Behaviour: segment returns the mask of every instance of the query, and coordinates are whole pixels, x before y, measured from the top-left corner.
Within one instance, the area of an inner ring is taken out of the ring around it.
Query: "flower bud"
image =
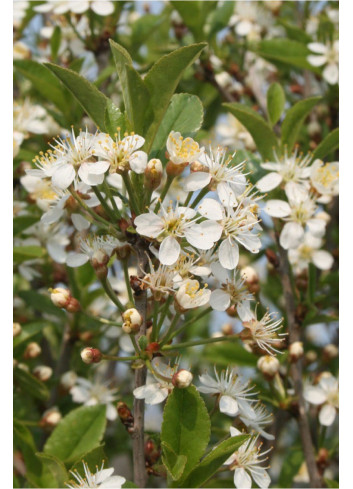
[[[174,176],[172,177],[178,176],[183,172],[188,163],[176,164],[169,160],[166,166],[166,172],[168,176]]]
[[[324,361],[329,361],[337,357],[339,352],[338,348],[336,345],[332,344],[327,344],[323,349],[323,357]]]
[[[224,323],[226,324],[223,324],[221,330],[223,334],[223,335],[227,336],[235,334],[234,333],[234,332],[232,324],[228,323]]]
[[[144,172],[144,183],[145,187],[151,190],[155,190],[160,184],[162,179],[163,173],[163,167],[161,161],[158,159],[151,159],[147,164],[147,166]]]
[[[45,382],[48,380],[49,380],[53,373],[53,370],[48,366],[41,365],[36,367],[33,370],[33,375],[39,379],[40,381]]]
[[[244,281],[245,284],[250,292],[254,294],[258,293],[260,289],[259,283],[259,279],[258,275],[256,271],[253,267],[249,266],[245,266],[247,267],[242,268],[240,273],[241,277]]]
[[[65,308],[68,304],[72,295],[68,289],[60,288],[56,288],[54,289],[48,289],[51,293],[50,297],[52,302],[56,307]]]
[[[45,411],[40,421],[40,426],[51,429],[57,426],[61,420],[62,416],[58,408],[54,407],[50,409]]]
[[[258,369],[263,373],[266,378],[271,379],[278,373],[280,366],[280,364],[277,358],[273,356],[269,355],[264,355],[259,358],[257,364]]]
[[[60,378],[60,385],[67,391],[76,384],[77,376],[77,374],[73,371],[66,371]]]
[[[102,353],[98,349],[90,347],[86,347],[88,348],[84,348],[81,352],[81,358],[83,362],[87,364],[98,363],[101,361],[102,357]]]
[[[184,369],[181,369],[173,375],[172,379],[172,383],[175,387],[180,388],[186,388],[190,386],[193,379],[193,376],[191,372]]]
[[[13,337],[19,336],[21,333],[22,329],[20,323],[16,322],[13,322]]]
[[[304,355],[304,352],[303,343],[299,341],[297,341],[289,345],[289,350],[290,360],[293,362],[295,362]]]
[[[71,297],[69,302],[66,308],[67,311],[73,313],[80,311],[81,307],[80,308],[80,304],[78,300],[72,297]]]
[[[122,328],[125,333],[130,334],[134,334],[138,332],[142,323],[142,318],[139,312],[134,308],[130,308],[125,311],[122,315],[124,323]]]
[[[38,343],[34,342],[30,342],[27,346],[24,353],[24,358],[27,359],[32,359],[38,357],[41,353],[41,348]]]
[[[317,354],[314,350],[310,350],[306,352],[305,357],[305,361],[307,365],[309,365],[313,363],[317,360],[318,356]]]

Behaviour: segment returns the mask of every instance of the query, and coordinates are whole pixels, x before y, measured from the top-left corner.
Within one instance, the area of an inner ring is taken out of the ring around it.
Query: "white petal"
[[[252,484],[251,483],[251,478],[249,474],[242,468],[236,468],[234,472],[234,484],[237,489],[250,489]]]
[[[252,27],[253,24],[249,21],[245,19],[244,19],[237,24],[235,29],[237,34],[241,36],[246,36],[251,31]]]
[[[190,228],[185,232],[185,237],[190,244],[195,247],[201,250],[207,250],[211,248],[214,244],[220,237],[222,233],[223,228],[219,224],[214,221],[205,221],[200,224],[197,224]]]
[[[135,218],[134,223],[136,225],[136,229],[137,233],[148,237],[155,238],[162,232],[163,228],[163,222],[161,218],[155,214],[151,213],[147,213],[139,215]]]
[[[272,190],[278,186],[281,182],[282,180],[282,176],[278,173],[272,172],[263,177],[256,183],[256,187],[262,192],[267,192]]]
[[[111,476],[114,472],[114,468],[110,468],[108,469],[104,469],[101,471],[96,475],[95,476],[95,483],[97,484],[101,484],[105,480]]]
[[[299,223],[293,222],[287,222],[283,228],[280,235],[280,245],[285,249],[294,249],[298,247],[301,243],[303,239],[304,235],[304,231],[302,227]]]
[[[282,217],[286,217],[290,214],[291,210],[291,209],[288,203],[284,201],[280,200],[269,200],[266,204],[264,211],[272,217],[280,218]]]
[[[319,238],[323,236],[325,232],[326,224],[326,223],[323,219],[317,218],[313,218],[307,221],[307,225],[312,235]]]
[[[58,221],[61,217],[63,214],[64,210],[59,206],[54,206],[45,213],[42,215],[41,220],[44,224],[51,224]]]
[[[193,219],[196,215],[196,211],[193,209],[188,207],[180,206],[176,209],[176,214],[180,217],[182,217],[186,219]]]
[[[164,265],[173,265],[177,260],[180,254],[180,246],[178,242],[174,237],[168,235],[162,242],[159,251],[159,256],[160,262]]]
[[[312,386],[308,386],[304,388],[304,390],[303,395],[305,400],[310,403],[316,405],[324,403],[327,399],[327,397],[323,390],[319,387]]]
[[[224,291],[220,289],[215,289],[217,290],[212,291],[210,299],[210,304],[213,309],[219,311],[224,311],[229,307],[230,303],[230,298],[229,294]]]
[[[145,152],[141,151],[135,151],[131,157],[130,156],[129,162],[131,170],[138,174],[140,174],[144,173],[145,169],[146,169],[148,160],[148,156]]]
[[[104,16],[111,15],[114,11],[114,5],[112,1],[105,1],[99,0],[101,1],[93,1],[91,5],[92,10],[98,15]]]
[[[271,482],[271,480],[266,470],[261,468],[257,468],[257,470],[252,472],[252,477],[259,487],[267,489],[269,486]]]
[[[90,226],[90,222],[81,215],[79,214],[74,213],[71,215],[71,219],[74,226],[78,231],[82,231],[88,229]]]
[[[307,57],[307,61],[313,66],[318,67],[324,65],[327,61],[327,57],[324,55],[310,55],[308,56]]]
[[[65,263],[67,256],[65,249],[62,245],[58,243],[53,240],[49,240],[47,243],[47,249],[49,254],[53,260],[59,263]]]
[[[111,404],[107,404],[106,409],[106,416],[108,420],[113,421],[117,418],[117,411],[115,407]]]
[[[87,255],[80,253],[76,253],[73,252],[69,253],[66,260],[66,264],[70,267],[77,267],[81,266],[86,263],[88,259]]]
[[[237,304],[237,312],[239,316],[240,319],[245,322],[245,321],[249,321],[253,319],[254,318],[254,314],[252,312],[250,308],[250,302],[248,301],[242,301]]]
[[[203,188],[208,185],[211,179],[211,175],[209,173],[203,172],[192,172],[184,181],[183,186],[186,191],[195,191]]]
[[[323,72],[323,76],[326,81],[330,84],[335,84],[338,82],[339,74],[338,65],[335,63],[330,63],[324,68]]]
[[[227,269],[232,270],[236,267],[239,261],[239,248],[236,242],[230,238],[228,238],[222,242],[219,248],[219,259],[222,266]]]
[[[220,200],[225,207],[234,207],[237,205],[237,201],[233,190],[228,183],[224,182],[222,182],[218,184],[217,188],[217,192]]]
[[[332,267],[334,260],[331,254],[328,252],[324,250],[319,250],[314,252],[312,256],[312,260],[315,266],[318,268],[322,270],[328,270]]]
[[[273,171],[278,172],[280,171],[282,166],[280,163],[274,162],[268,162],[264,163],[261,163],[261,167],[265,169]]]
[[[63,164],[56,168],[54,173],[52,177],[52,185],[61,189],[67,189],[73,181],[75,177],[75,171],[72,165],[67,164]]]
[[[238,412],[238,404],[236,400],[229,396],[225,395],[223,395],[220,399],[219,407],[221,412],[230,416],[235,416]]]
[[[240,243],[248,250],[253,253],[258,253],[261,247],[261,242],[260,238],[256,235],[249,232],[248,233],[244,233],[237,236],[236,238],[238,241]]]
[[[212,275],[213,273],[214,277],[222,283],[224,283],[227,281],[228,277],[228,271],[218,262],[212,262],[210,268],[211,266]]]
[[[328,49],[326,45],[322,43],[314,42],[308,44],[308,48],[312,51],[316,53],[322,54],[326,53]]]
[[[221,220],[223,217],[223,212],[222,207],[220,203],[213,199],[207,198],[205,198],[199,206],[198,208],[198,212],[204,217],[214,220]]]
[[[108,488],[121,489],[122,485],[126,482],[126,479],[124,477],[118,476],[113,476],[108,479],[108,480],[104,482],[99,485],[100,488]]]
[[[330,426],[334,422],[336,415],[336,409],[331,405],[328,404],[324,405],[320,411],[319,416],[319,420],[321,425],[326,426]]]

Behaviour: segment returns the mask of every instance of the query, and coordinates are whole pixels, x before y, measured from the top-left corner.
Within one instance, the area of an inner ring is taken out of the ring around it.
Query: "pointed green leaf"
[[[82,406],[70,412],[59,424],[48,439],[44,447],[45,454],[53,455],[62,461],[67,463],[75,461],[84,454],[96,447],[101,441],[105,430],[106,422],[106,405],[96,405],[94,406]]]
[[[106,455],[104,451],[104,445],[100,445],[89,451],[81,455],[73,464],[70,469],[71,471],[75,472],[77,471],[83,478],[85,475],[83,461],[87,464],[91,472],[95,472],[96,466],[101,467],[104,461],[105,468],[109,468],[107,464],[108,460]]]
[[[170,2],[175,9],[179,14],[183,20],[185,24],[192,33],[196,41],[203,39],[203,23],[202,6],[203,2],[194,0],[192,1],[186,1],[182,0],[180,1],[172,1]]]
[[[126,122],[124,114],[109,100],[108,101],[105,112],[105,131],[114,139],[117,132],[117,128],[120,127],[121,134],[124,134],[126,127]]]
[[[175,388],[169,397],[164,409],[161,436],[161,441],[167,444],[169,448],[168,466],[175,467],[176,463],[181,471],[182,459],[171,461],[173,451],[176,457],[184,455],[187,459],[182,476],[186,476],[199,460],[203,454],[209,441],[210,435],[210,419],[205,405],[200,395],[193,385],[185,389],[179,389]]]
[[[173,480],[178,480],[182,475],[188,458],[184,455],[177,455],[172,449],[166,442],[162,442],[162,450],[163,448],[162,456],[162,460],[167,470],[171,476]]]
[[[302,449],[297,447],[293,447],[286,455],[283,461],[278,483],[280,487],[287,488],[292,487],[292,483],[293,479],[298,472],[304,460],[304,455]]]
[[[282,145],[287,145],[288,150],[289,154],[292,150],[297,138],[300,129],[304,121],[311,111],[315,105],[317,105],[323,98],[318,96],[316,97],[312,97],[302,100],[298,102],[292,107],[287,112],[282,124]]]
[[[67,116],[70,112],[70,99],[67,92],[53,73],[44,65],[32,60],[15,60],[14,63],[15,69],[31,81],[35,89],[46,99],[52,102]]]
[[[46,249],[39,246],[33,245],[29,245],[31,246],[22,246],[14,247],[13,250],[13,256],[14,262],[18,264],[23,262],[29,260],[40,258],[43,258],[46,254]]]
[[[276,124],[280,118],[283,112],[285,103],[285,95],[283,89],[279,83],[273,83],[269,88],[267,95],[267,110],[269,119],[272,125]]]
[[[256,112],[250,108],[242,104],[236,103],[224,103],[223,105],[243,124],[253,137],[258,150],[264,159],[273,159],[274,151],[278,146],[277,139],[269,124]]]
[[[199,56],[207,44],[205,43],[199,43],[180,48],[163,57],[156,62],[144,78],[144,82],[148,89],[150,94],[150,107],[154,115],[153,123],[147,127],[145,151],[149,152],[159,126],[168,107],[171,98],[184,72]]]
[[[90,82],[85,78],[74,71],[49,63],[45,63],[45,66],[55,74],[73,95],[77,100],[85,111],[97,126],[103,131],[105,130],[105,123],[104,119],[106,106],[109,99]]]
[[[184,136],[191,135],[201,127],[203,119],[203,107],[201,102],[197,96],[184,93],[173,95],[171,101],[160,125],[152,146],[152,153],[153,157],[161,159],[165,151],[166,142],[169,134],[172,130],[178,131]]]
[[[20,234],[26,229],[34,224],[38,221],[38,217],[29,215],[27,216],[18,216],[14,218],[13,223],[13,234],[16,236]]]
[[[186,479],[184,479],[181,487],[204,487],[204,485],[216,472],[233,453],[238,450],[241,445],[248,439],[249,435],[239,435],[225,440],[213,448],[191,472]]]
[[[327,155],[336,150],[339,146],[339,128],[336,128],[325,137],[317,147],[313,153],[313,158],[316,159],[324,159]]]
[[[54,487],[65,487],[65,483],[68,482],[69,476],[67,471],[63,463],[58,459],[52,455],[41,453],[36,453],[37,456],[42,462],[52,475],[57,485]]]

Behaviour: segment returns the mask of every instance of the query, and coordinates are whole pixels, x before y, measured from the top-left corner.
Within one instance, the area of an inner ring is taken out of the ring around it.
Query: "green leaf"
[[[211,37],[227,26],[229,22],[229,20],[232,15],[234,11],[234,6],[235,2],[229,0],[222,3],[223,4],[218,3],[217,8],[213,9],[207,20],[207,33],[209,37]]]
[[[167,139],[169,134],[172,130],[180,132],[183,136],[190,135],[200,129],[203,119],[203,107],[201,102],[197,96],[184,93],[173,95],[171,101],[160,125],[152,146],[152,153],[154,158],[161,158],[164,153]]]
[[[13,223],[13,234],[16,236],[20,234],[26,229],[34,224],[38,221],[38,217],[34,216],[18,216],[14,218]]]
[[[226,367],[232,364],[240,365],[245,366],[256,366],[257,361],[257,357],[251,353],[246,350],[242,345],[238,343],[233,342],[231,343],[227,343],[216,345],[210,345],[206,346],[204,350],[204,354],[205,358],[212,362],[217,364],[217,365]]]
[[[34,440],[30,431],[21,421],[14,418],[13,423],[13,436],[14,448],[20,450],[24,460],[26,467],[26,477],[34,481],[36,487],[40,487],[37,483],[41,475],[42,471],[42,463],[38,459],[36,455],[37,449]]]
[[[84,77],[72,70],[63,68],[54,64],[49,63],[45,63],[45,66],[55,74],[57,78],[61,80],[66,87],[73,95],[77,100],[85,111],[98,127],[103,131],[105,130],[105,123],[104,119],[106,107],[109,99]]]
[[[300,129],[304,121],[313,108],[318,102],[322,100],[322,97],[317,96],[305,99],[298,102],[292,107],[287,112],[282,124],[282,145],[287,145],[288,153],[290,153],[295,143]]]
[[[61,42],[61,30],[59,26],[57,25],[54,30],[54,31],[50,40],[51,56],[52,60],[55,61],[57,57]]]
[[[84,467],[82,462],[84,461],[88,466],[92,473],[96,471],[96,466],[100,467],[104,461],[105,468],[108,468],[107,463],[108,462],[107,457],[104,451],[104,445],[99,445],[92,450],[80,456],[75,462],[72,466],[70,470],[75,472],[77,471],[81,476],[85,477]]]
[[[143,128],[148,118],[149,92],[144,82],[138,72],[132,67],[132,60],[128,52],[122,46],[111,40],[110,41],[110,45],[113,55],[122,88],[124,103],[127,117],[134,131],[143,136]]]
[[[216,472],[233,453],[238,450],[241,445],[248,439],[249,435],[239,435],[225,440],[213,448],[191,472],[183,482],[182,487],[204,487],[204,485]]]
[[[330,488],[339,488],[339,483],[337,481],[330,479],[324,478],[324,481],[327,487]]]
[[[52,455],[41,453],[36,453],[37,456],[42,462],[52,475],[57,485],[54,487],[65,487],[65,483],[68,482],[69,476],[67,471],[63,463],[58,459]]]
[[[121,134],[124,134],[126,127],[126,123],[124,114],[109,100],[106,107],[105,112],[105,129],[108,134],[115,140],[115,135],[117,132],[117,128],[120,127]]]
[[[162,456],[162,460],[168,472],[171,476],[173,480],[178,480],[182,475],[184,471],[187,460],[187,457],[184,455],[177,455],[174,451],[166,442],[162,442],[161,447],[162,445],[163,452]]]
[[[27,261],[27,260],[31,260],[39,258],[43,258],[46,254],[46,249],[42,247],[33,245],[29,246],[22,246],[14,247],[13,250],[13,258],[14,262],[18,264]]]
[[[283,89],[279,83],[273,83],[269,88],[267,95],[267,110],[269,119],[272,125],[276,124],[280,118],[283,112],[285,103],[285,95]]]
[[[49,397],[49,392],[45,384],[39,380],[30,373],[18,367],[14,369],[14,380],[15,384],[19,386],[19,388],[32,397],[42,400],[47,400]]]
[[[304,460],[304,455],[302,449],[296,447],[292,449],[286,455],[284,461],[283,461],[278,483],[279,487],[287,488],[292,487],[292,483],[293,479],[298,472]]]
[[[185,389],[177,389],[176,387],[168,398],[164,409],[161,436],[161,441],[167,444],[169,451],[167,456],[168,460],[168,467],[172,467],[174,471],[176,464],[181,471],[182,460],[177,458],[181,455],[187,458],[183,472],[185,477],[199,460],[203,454],[207,446],[210,436],[210,419],[205,405],[200,395],[193,385]],[[172,455],[174,451],[175,456],[174,461]]]
[[[53,102],[67,117],[70,112],[70,98],[67,92],[56,77],[48,70],[46,66],[35,61],[31,60],[15,60],[14,65],[17,71],[27,78],[32,82],[34,88],[41,94],[43,98]]]
[[[336,128],[325,137],[317,147],[313,153],[313,159],[324,159],[327,155],[336,150],[339,146],[339,128]]]
[[[168,107],[171,98],[184,72],[199,56],[207,44],[205,43],[199,43],[180,48],[161,58],[156,62],[144,78],[144,82],[148,89],[150,94],[150,107],[154,114],[153,123],[148,126],[146,136],[145,151],[149,152],[160,124]]]
[[[311,42],[312,42],[312,40],[311,36],[306,33],[303,29],[282,19],[278,19],[279,24],[281,24],[285,29],[287,33],[289,38],[299,42],[302,43],[307,44]]]
[[[203,27],[204,19],[202,13],[202,1],[192,0],[194,1],[172,1],[170,2],[175,9],[179,14],[183,20],[185,24],[192,33],[196,41],[203,39]]]
[[[82,406],[72,411],[66,416],[63,419],[53,432],[47,441],[44,447],[44,453],[55,456],[65,463],[74,462],[85,453],[98,446],[104,434],[106,423],[106,405],[96,405],[94,406]]]
[[[293,40],[282,38],[265,40],[248,45],[250,49],[260,56],[272,62],[277,62],[291,65],[298,68],[311,70],[316,73],[320,73],[321,70],[313,66],[307,61],[307,57],[311,52],[305,44]]]
[[[255,111],[248,107],[238,103],[224,103],[223,105],[245,126],[252,136],[259,151],[264,159],[272,160],[274,156],[274,151],[278,146],[277,139],[269,124]]]
[[[15,348],[17,347],[42,331],[45,325],[45,323],[41,322],[32,322],[34,323],[29,323],[22,325],[21,326],[22,330],[20,334],[17,337],[13,338],[13,347]]]

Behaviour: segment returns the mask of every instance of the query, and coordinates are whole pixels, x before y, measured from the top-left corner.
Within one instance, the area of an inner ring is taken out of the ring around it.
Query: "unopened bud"
[[[245,266],[247,267],[242,268],[240,273],[243,280],[249,291],[254,294],[258,293],[260,289],[259,283],[259,279],[258,275],[256,271],[253,267],[249,266]]]
[[[71,297],[71,294],[69,290],[64,288],[57,288],[53,289],[48,289],[51,293],[50,297],[53,304],[58,307],[62,308],[66,308],[67,304],[68,304]]]
[[[266,378],[271,379],[278,373],[280,366],[280,364],[277,358],[273,356],[269,355],[264,355],[259,358],[257,364],[258,369],[263,373]]]
[[[60,378],[60,383],[62,387],[66,390],[68,390],[76,384],[77,376],[77,374],[73,371],[66,371]]]
[[[33,375],[39,379],[40,381],[45,382],[50,379],[53,373],[53,369],[48,366],[41,365],[36,367],[33,370]]]
[[[175,387],[180,388],[186,388],[190,386],[193,379],[193,376],[191,372],[187,370],[183,369],[181,369],[173,375],[172,379],[172,383]]]
[[[84,348],[81,352],[81,358],[83,362],[87,364],[98,363],[100,362],[102,358],[102,354],[99,349],[94,348],[90,347],[86,347],[88,348]]]
[[[19,336],[21,333],[22,329],[20,323],[16,322],[13,322],[13,337]]]
[[[35,342],[30,342],[27,346],[24,353],[24,358],[27,359],[32,359],[38,357],[41,353],[41,348],[39,344]]]
[[[160,184],[162,179],[163,173],[163,167],[161,161],[158,159],[151,159],[148,163],[144,173],[144,183],[145,187],[151,190],[155,190]]]
[[[306,364],[310,365],[316,361],[318,357],[317,353],[313,350],[310,350],[305,353],[305,360]]]
[[[138,332],[142,323],[142,318],[139,312],[134,308],[130,308],[125,311],[122,315],[124,323],[123,324],[122,328],[125,333],[130,334],[134,334]]]
[[[223,335],[227,336],[235,334],[234,333],[234,332],[232,324],[228,323],[224,323],[226,324],[223,324],[221,330],[223,334]]]
[[[329,361],[337,357],[339,352],[338,348],[336,345],[332,344],[327,344],[323,349],[323,358],[325,361]]]
[[[303,343],[299,341],[297,341],[289,345],[289,352],[290,358],[292,362],[295,362],[304,355],[304,352]]]
[[[321,134],[321,126],[318,121],[314,120],[314,121],[309,122],[307,126],[307,131],[310,137],[314,137]]]
[[[48,428],[51,429],[57,426],[61,420],[62,416],[59,410],[55,407],[44,412],[42,417],[40,421],[40,425],[44,428]]]
[[[66,308],[67,311],[73,313],[80,311],[81,307],[80,308],[80,304],[78,300],[72,297],[71,297],[69,302]]]

